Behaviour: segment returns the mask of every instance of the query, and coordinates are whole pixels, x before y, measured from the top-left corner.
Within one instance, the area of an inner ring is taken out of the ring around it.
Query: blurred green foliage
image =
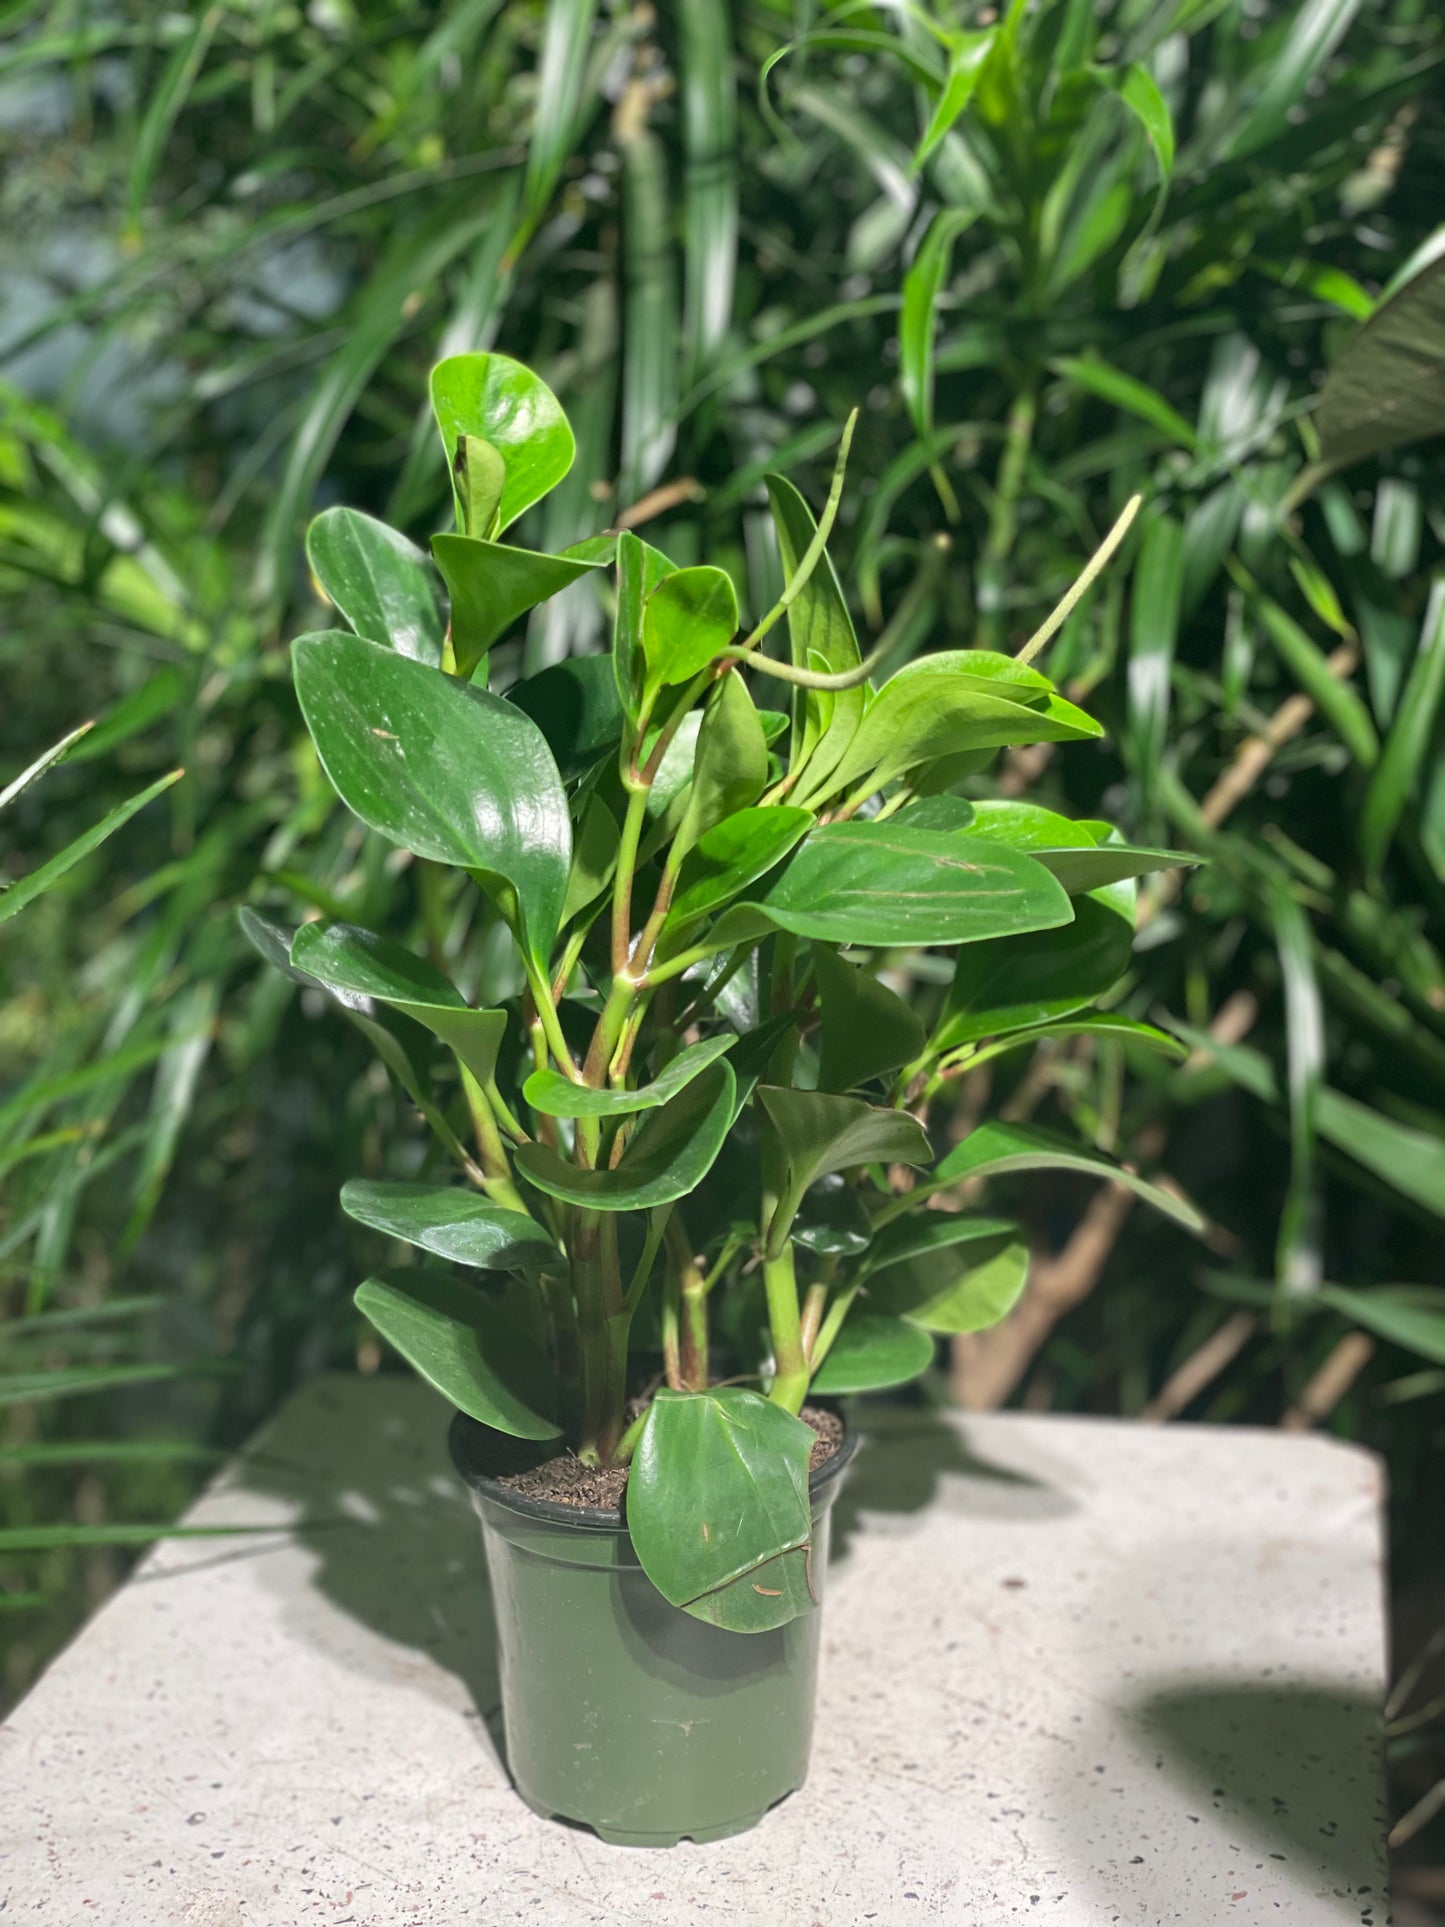
[[[18,877],[173,766],[187,775],[5,932],[0,958],[0,1302],[10,1315],[0,1376],[0,1697],[17,1691],[119,1570],[120,1549],[52,1539],[170,1517],[204,1466],[307,1370],[368,1351],[345,1295],[356,1271],[333,1200],[343,1174],[381,1167],[410,1125],[360,1047],[257,968],[232,915],[249,893],[279,912],[395,916],[387,853],[338,818],[299,730],[283,642],[317,615],[298,540],[312,508],[345,501],[425,534],[441,523],[447,482],[425,427],[425,374],[439,353],[494,344],[544,370],[578,430],[578,465],[534,519],[537,542],[558,547],[634,510],[675,559],[725,565],[753,610],[778,587],[761,476],[822,470],[847,410],[863,407],[836,545],[862,629],[906,612],[904,647],[1018,646],[1135,490],[1146,498],[1123,559],[1051,641],[1047,666],[1110,722],[1111,742],[1060,765],[1004,761],[997,783],[1211,855],[1179,895],[1155,892],[1119,1009],[1182,1026],[1200,1048],[1176,1071],[1103,1043],[989,1067],[1014,1113],[1062,1111],[1101,1147],[1164,1160],[1217,1225],[1209,1266],[1165,1231],[1118,1218],[1105,1279],[1019,1357],[964,1359],[961,1379],[1058,1405],[1137,1413],[1212,1338],[1239,1335],[1226,1367],[1188,1400],[1190,1416],[1278,1421],[1357,1326],[1377,1341],[1325,1408],[1335,1426],[1389,1450],[1405,1563],[1425,1551],[1445,1364],[1438,1258],[1445,1138],[1441,569],[1445,521],[1437,446],[1396,437],[1357,456],[1301,493],[1331,418],[1312,403],[1394,282],[1428,288],[1445,144],[1440,19],[1425,0],[1043,0],[1007,6],[598,5],[598,0],[337,0],[169,13],[136,0],[86,10],[18,0],[0,43],[0,310],[0,773],[93,716],[86,743],[12,810],[2,863]],[[592,644],[605,612],[593,593],[568,591],[497,652],[528,671]],[[1065,1184],[1025,1199],[1040,1246],[1068,1254],[1081,1199]],[[417,926],[442,939],[422,875],[408,871]],[[1440,431],[1420,395],[1399,410],[1411,435]]]

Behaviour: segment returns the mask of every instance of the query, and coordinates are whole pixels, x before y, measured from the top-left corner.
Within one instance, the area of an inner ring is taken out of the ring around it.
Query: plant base
[[[772,1632],[743,1635],[717,1629],[668,1604],[641,1571],[621,1513],[523,1498],[485,1473],[488,1432],[460,1416],[451,1432],[452,1454],[481,1521],[493,1594],[508,1766],[520,1796],[537,1813],[585,1825],[611,1844],[668,1847],[687,1837],[702,1843],[745,1831],[805,1780],[811,1739],[820,1625],[816,1609]],[[813,1475],[814,1585],[820,1591],[826,1567],[831,1505],[855,1442],[850,1434],[839,1451]]]

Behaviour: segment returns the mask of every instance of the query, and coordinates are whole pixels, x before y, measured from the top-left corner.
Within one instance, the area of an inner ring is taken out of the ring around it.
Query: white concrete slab
[[[444,1408],[418,1383],[330,1378],[302,1391],[193,1512],[192,1523],[319,1522],[260,1538],[166,1544],[104,1609],[0,1730],[0,1915],[9,1920],[130,1927],[428,1927],[719,1922],[719,1927],[1041,1923],[1381,1927],[1385,1919],[1378,1720],[1384,1677],[1379,1477],[1371,1457],[1324,1440],[1241,1431],[1012,1416],[945,1421],[883,1413],[839,1503],[840,1553],[830,1576],[821,1707],[811,1782],[747,1837],[655,1854],[613,1847],[533,1817],[511,1792],[487,1723],[497,1701],[480,1541],[443,1457]]]

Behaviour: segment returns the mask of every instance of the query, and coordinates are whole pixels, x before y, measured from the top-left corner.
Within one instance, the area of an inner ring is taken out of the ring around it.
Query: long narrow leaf
[[[10,886],[0,897],[0,923],[7,921],[27,905],[52,887],[73,867],[101,845],[143,807],[180,779],[184,772],[176,769],[110,812],[107,816],[64,849]]]

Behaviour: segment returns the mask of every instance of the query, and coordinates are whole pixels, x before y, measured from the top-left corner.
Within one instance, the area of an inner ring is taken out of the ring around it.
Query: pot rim
[[[480,1470],[476,1462],[477,1446],[489,1433],[489,1429],[458,1410],[454,1415],[447,1436],[452,1465],[469,1489],[507,1510],[533,1520],[590,1531],[627,1531],[623,1509],[576,1505],[526,1496]],[[809,1498],[814,1503],[841,1476],[856,1452],[860,1438],[844,1407],[821,1399],[809,1402],[837,1413],[844,1425],[844,1435],[836,1451],[809,1475]]]

